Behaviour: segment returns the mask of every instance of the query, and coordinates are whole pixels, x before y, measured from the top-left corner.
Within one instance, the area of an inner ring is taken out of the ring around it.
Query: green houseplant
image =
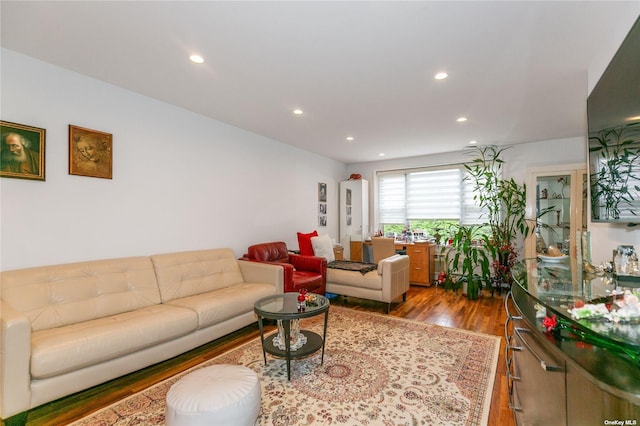
[[[530,233],[535,224],[531,224],[525,217],[526,202],[526,185],[517,183],[513,178],[504,179],[502,170],[504,163],[502,155],[507,148],[499,148],[495,146],[476,147],[473,152],[474,156],[472,162],[464,165],[467,173],[465,179],[472,181],[475,202],[485,213],[489,230],[485,246],[492,260],[491,265],[494,272],[493,281],[499,290],[503,285],[510,286],[512,282],[511,269],[517,257],[515,249],[516,240],[520,235],[524,238]]]
[[[466,283],[468,299],[473,300],[477,299],[483,284],[488,285],[490,281],[490,262],[485,249],[487,241],[487,234],[483,230],[483,226],[479,225],[454,225],[451,230],[452,234],[451,252],[447,253],[447,278],[445,282],[445,289],[451,288],[456,290]],[[445,246],[442,250],[446,250]]]

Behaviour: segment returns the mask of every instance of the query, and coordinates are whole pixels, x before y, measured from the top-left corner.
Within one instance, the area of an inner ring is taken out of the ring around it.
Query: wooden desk
[[[434,252],[435,248],[435,244],[429,243],[412,243],[396,242],[395,245],[396,250],[405,250],[410,259],[410,282],[416,285],[431,286],[434,280],[435,260]],[[351,254],[349,260],[359,262],[363,262],[363,246],[370,246],[372,241],[359,242],[361,241],[352,241],[350,244],[350,250]]]

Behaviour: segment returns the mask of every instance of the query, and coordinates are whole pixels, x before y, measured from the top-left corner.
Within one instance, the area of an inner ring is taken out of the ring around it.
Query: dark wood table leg
[[[328,316],[329,310],[327,310],[326,312],[325,310],[324,326],[322,344],[321,363],[321,365],[323,365],[324,355],[325,350],[326,334],[327,330]]]
[[[263,318],[260,316],[258,316],[258,322],[260,333],[261,341],[261,345],[263,350],[263,354],[265,366],[267,365],[266,352],[264,344],[264,335],[263,322]]]
[[[282,320],[284,330],[285,346],[285,355],[287,367],[287,373],[289,382],[291,378],[291,359],[290,336],[290,326],[291,320]]]

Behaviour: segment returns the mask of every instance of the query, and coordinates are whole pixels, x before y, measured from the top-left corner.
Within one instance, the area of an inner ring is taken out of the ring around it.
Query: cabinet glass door
[[[536,231],[536,254],[546,254],[549,249],[557,248],[559,252],[569,255],[571,243],[571,196],[572,176],[567,174],[553,176],[539,176],[536,181],[536,215],[538,219]]]
[[[527,217],[535,223],[535,230],[528,239],[525,246],[525,257],[534,257],[540,255],[559,258],[563,255],[574,258],[578,257],[576,245],[582,243],[578,233],[586,230],[586,201],[587,179],[586,168],[580,164],[569,166],[557,166],[535,169],[529,172],[527,188]],[[555,261],[560,259],[546,259],[550,261]]]

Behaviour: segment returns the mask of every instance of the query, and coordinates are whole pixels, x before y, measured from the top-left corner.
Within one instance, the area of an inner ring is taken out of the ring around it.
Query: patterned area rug
[[[190,371],[217,363],[240,364],[250,367],[259,375],[262,388],[261,412],[256,425],[486,425],[487,421],[500,344],[499,337],[401,319],[392,316],[360,312],[332,305],[330,309],[324,364],[320,366],[320,352],[305,359],[292,361],[291,382],[287,381],[286,361],[268,356],[265,367],[259,338],[78,421],[73,425],[149,425],[164,424],[165,396],[172,384]],[[315,331],[321,335],[324,315],[301,320],[301,328]]]

